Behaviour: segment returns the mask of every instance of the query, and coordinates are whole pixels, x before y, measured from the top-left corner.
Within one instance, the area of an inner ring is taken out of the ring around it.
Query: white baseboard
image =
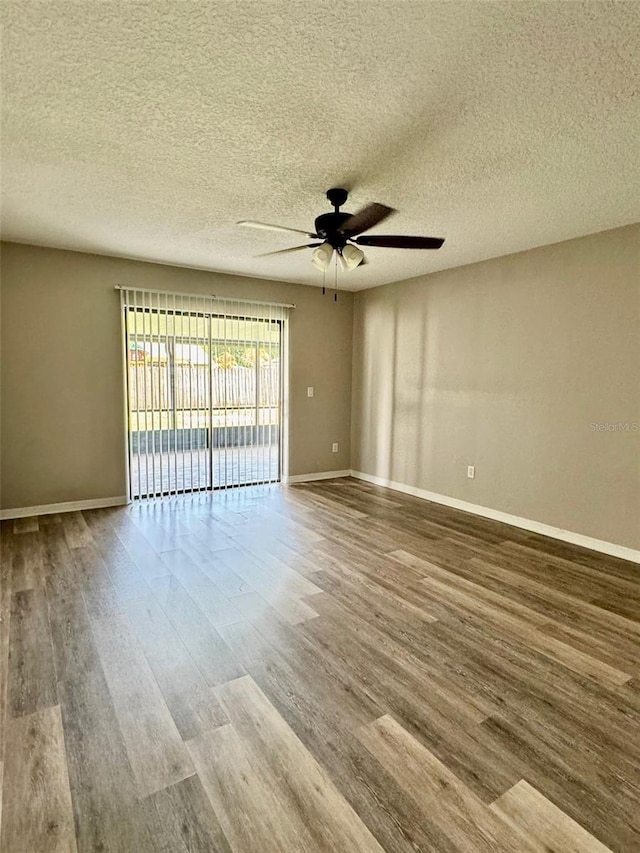
[[[117,496],[119,497],[101,498],[93,499],[27,507],[0,510],[0,520],[5,520],[76,511],[125,505],[129,502],[126,496]]]
[[[385,487],[436,503],[500,522],[599,552],[640,564],[640,551],[566,530],[528,519],[509,514],[501,511],[478,505],[459,499],[410,486],[358,471],[352,470],[350,476],[373,484]]]
[[[338,471],[330,471],[288,476],[283,482],[286,484],[293,484],[320,480],[329,479],[348,477],[353,473],[349,470],[340,470]]]

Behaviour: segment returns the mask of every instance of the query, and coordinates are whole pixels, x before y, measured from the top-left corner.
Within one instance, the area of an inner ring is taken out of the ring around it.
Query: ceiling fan
[[[444,243],[444,238],[398,235],[377,235],[367,236],[362,234],[384,220],[395,212],[393,208],[377,203],[371,203],[362,208],[354,214],[339,211],[348,198],[348,190],[341,188],[332,188],[327,191],[326,195],[335,210],[331,213],[325,213],[317,217],[314,224],[315,231],[307,231],[250,220],[239,221],[238,225],[287,233],[302,234],[309,238],[319,241],[272,252],[265,253],[259,257],[287,254],[309,248],[313,248],[312,263],[321,270],[325,270],[329,267],[335,250],[344,270],[351,270],[366,262],[365,256],[359,246],[367,246],[412,249],[439,249]]]

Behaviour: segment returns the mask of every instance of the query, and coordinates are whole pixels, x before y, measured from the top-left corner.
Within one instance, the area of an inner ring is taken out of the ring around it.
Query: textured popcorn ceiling
[[[349,211],[375,199],[400,211],[372,232],[445,236],[446,244],[438,253],[368,248],[369,266],[340,275],[340,287],[358,289],[611,228],[640,220],[639,65],[640,2],[418,2],[394,0],[255,2],[14,2],[3,2],[3,235],[5,239],[321,285],[321,274],[312,267],[309,252],[277,258],[256,258],[255,254],[298,244],[296,237],[236,227],[235,220],[253,218],[305,229],[329,207],[323,193],[333,184],[351,188]]]

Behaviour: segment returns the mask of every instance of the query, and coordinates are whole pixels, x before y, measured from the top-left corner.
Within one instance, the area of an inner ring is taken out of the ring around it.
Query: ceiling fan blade
[[[408,249],[439,249],[445,241],[444,238],[392,235],[376,235],[366,236],[355,237],[354,241],[359,245],[379,247],[399,248]]]
[[[345,235],[354,236],[359,234],[371,228],[395,212],[393,208],[377,203],[371,203],[362,208],[354,214],[340,226],[339,231]]]
[[[238,225],[260,229],[280,232],[302,234],[311,238],[318,238],[318,235],[312,232],[271,224],[249,220],[243,220],[236,223]]]
[[[308,248],[314,248],[318,246],[322,245],[322,243],[311,243],[280,250],[264,253],[254,256],[257,257],[263,257],[277,255],[281,255],[299,251],[300,250]]]

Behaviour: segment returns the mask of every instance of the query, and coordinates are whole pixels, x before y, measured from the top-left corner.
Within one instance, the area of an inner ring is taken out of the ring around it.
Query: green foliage
[[[236,366],[245,367],[254,367],[256,359],[256,347],[238,346],[214,347],[212,355],[214,361],[221,369],[229,369]],[[275,355],[265,348],[259,348],[259,357],[261,366],[267,366]]]

